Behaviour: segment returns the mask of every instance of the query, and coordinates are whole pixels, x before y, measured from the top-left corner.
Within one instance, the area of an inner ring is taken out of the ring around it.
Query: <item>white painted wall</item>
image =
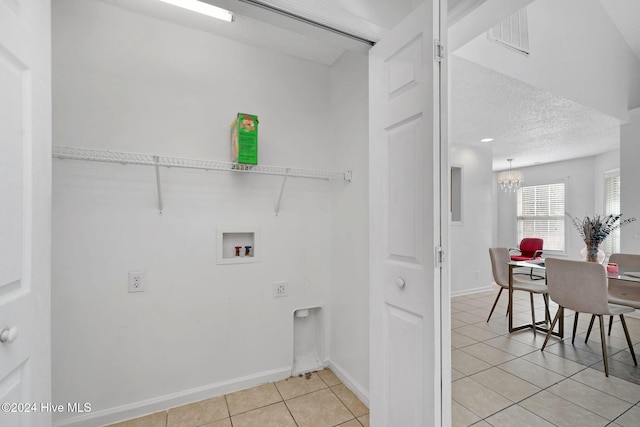
[[[621,126],[621,143],[620,154],[621,184],[621,211],[627,218],[634,217],[638,220],[621,230],[621,252],[626,253],[640,253],[640,198],[638,195],[638,187],[640,183],[640,169],[638,166],[638,159],[640,159],[640,107],[629,111],[629,124]]]
[[[527,6],[531,55],[527,56],[488,40],[485,32],[455,51],[457,55],[517,79],[626,121],[628,116],[627,110],[640,101],[640,87],[637,83],[637,77],[640,73],[640,61],[634,55],[603,8],[599,0],[537,0]]]
[[[366,107],[366,64],[361,56],[344,57],[335,70],[119,9],[97,1],[53,1],[54,144],[224,160],[229,159],[229,124],[238,111],[260,115],[260,163],[321,169],[354,168],[355,177],[352,185],[289,179],[278,217],[273,213],[282,178],[172,169],[161,169],[165,211],[158,214],[154,170],[150,167],[54,160],[53,169],[53,270],[52,274],[53,336],[53,401],[92,402],[92,417],[105,423],[288,376],[293,354],[293,309],[322,304],[331,323],[330,358],[365,392],[368,388],[367,198],[366,139]],[[260,263],[238,265],[216,265],[216,227],[258,227],[261,234]],[[127,294],[127,271],[145,269],[147,292]],[[272,282],[289,281],[289,297],[272,299]],[[354,120],[329,114],[330,108],[341,102]],[[58,425],[84,421],[82,417],[66,419],[74,414],[57,414]]]
[[[340,376],[348,375],[347,381],[364,402],[368,402],[369,376],[369,280],[368,171],[368,108],[368,59],[366,55],[346,52],[331,68],[331,92],[330,115],[334,148],[333,165],[340,170],[353,169],[353,180],[350,184],[334,186],[332,213],[331,288],[331,325],[330,329],[331,365]]]
[[[604,210],[603,189],[604,172],[621,167],[618,149],[601,155],[547,164],[525,168],[520,168],[524,175],[525,185],[535,185],[566,180],[566,201],[565,210],[575,216],[582,217],[587,215],[602,214]],[[517,247],[516,228],[516,194],[497,191],[497,245],[504,247]],[[566,249],[564,254],[549,253],[545,255],[566,256],[571,259],[580,259],[579,252],[584,246],[584,242],[568,220],[565,224]],[[494,182],[496,178],[494,173]]]
[[[488,248],[492,246],[493,228],[493,197],[492,151],[487,149],[464,145],[456,145],[450,147],[450,162],[452,166],[460,166],[463,170],[463,196],[462,223],[452,223],[449,230],[451,254],[449,258],[451,263],[451,295],[459,295],[489,288],[492,282],[490,262]]]

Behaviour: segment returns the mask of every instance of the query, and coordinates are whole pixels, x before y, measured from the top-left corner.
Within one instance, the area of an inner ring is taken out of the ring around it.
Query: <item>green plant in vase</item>
[[[583,218],[578,218],[566,213],[574,226],[580,234],[586,246],[586,257],[588,262],[598,262],[598,252],[600,244],[615,230],[627,224],[636,220],[636,218],[629,218],[621,221],[622,214],[612,215],[607,215],[603,217],[596,215],[592,218],[587,216]]]

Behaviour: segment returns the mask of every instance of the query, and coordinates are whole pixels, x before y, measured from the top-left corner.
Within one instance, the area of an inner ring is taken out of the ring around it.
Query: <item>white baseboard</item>
[[[236,378],[175,393],[125,405],[104,410],[88,413],[54,422],[54,427],[64,427],[68,426],[79,427],[91,427],[100,426],[138,417],[206,399],[253,387],[267,383],[281,380],[291,376],[291,366],[278,369],[267,371],[244,377]]]
[[[356,381],[342,368],[336,363],[331,360],[328,361],[328,366],[347,388],[353,392],[368,408],[369,406],[369,396],[368,391],[360,384]]]
[[[451,293],[451,297],[461,296],[464,295],[468,295],[482,292],[489,291],[496,289],[494,285],[487,285],[489,286],[479,287],[480,288],[467,289],[459,291],[453,292]]]

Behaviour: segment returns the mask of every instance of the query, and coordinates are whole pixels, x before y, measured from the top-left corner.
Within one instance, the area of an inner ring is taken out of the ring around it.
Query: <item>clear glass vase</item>
[[[599,245],[593,245],[589,243],[585,242],[587,246],[581,250],[581,255],[584,260],[590,262],[596,262],[601,264],[604,260],[606,256],[605,252],[599,249]]]

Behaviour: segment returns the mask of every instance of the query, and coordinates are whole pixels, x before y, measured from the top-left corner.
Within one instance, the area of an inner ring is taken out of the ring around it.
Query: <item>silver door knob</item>
[[[12,343],[16,339],[18,335],[18,331],[16,327],[12,327],[10,328],[6,328],[1,331],[0,332],[0,342],[3,343]]]
[[[395,281],[396,286],[401,289],[403,289],[406,283],[405,282],[402,278],[397,278]]]

